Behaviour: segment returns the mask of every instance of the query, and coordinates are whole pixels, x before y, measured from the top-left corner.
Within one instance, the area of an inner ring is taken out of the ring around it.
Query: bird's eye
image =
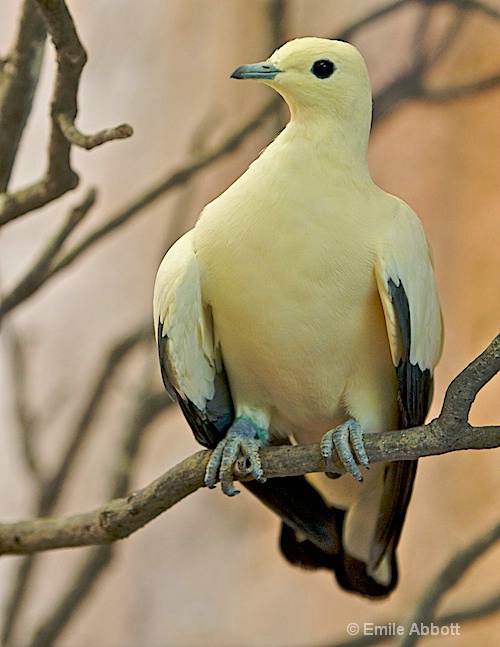
[[[310,71],[318,78],[323,79],[330,77],[336,69],[334,63],[327,59],[320,59],[322,60],[315,61]]]

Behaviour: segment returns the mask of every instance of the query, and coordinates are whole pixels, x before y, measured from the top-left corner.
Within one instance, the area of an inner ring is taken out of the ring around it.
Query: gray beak
[[[257,63],[240,66],[232,73],[231,78],[240,79],[267,79],[272,81],[280,71],[271,63],[265,61]]]

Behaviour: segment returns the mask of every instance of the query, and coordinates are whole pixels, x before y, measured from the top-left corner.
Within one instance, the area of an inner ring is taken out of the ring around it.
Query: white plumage
[[[291,109],[291,122],[239,179],[204,209],[196,225],[171,248],[160,266],[155,287],[155,324],[159,330],[160,357],[166,387],[175,392],[198,439],[209,447],[228,437],[219,448],[208,484],[222,461],[220,477],[226,492],[233,494],[231,474],[238,451],[258,464],[258,446],[261,440],[292,436],[297,443],[319,442],[325,433],[348,421],[354,421],[342,438],[338,431],[328,437],[349,453],[357,442],[356,425],[365,433],[398,428],[403,420],[412,425],[427,411],[433,372],[442,348],[442,321],[429,248],[419,219],[403,201],[381,190],[372,182],[366,159],[371,113],[371,93],[365,65],[355,47],[343,42],[306,37],[286,44],[265,62],[237,69],[235,78],[258,78],[282,94]],[[384,595],[395,585],[394,554],[415,471],[392,463],[389,473],[382,464],[373,467],[361,485],[348,475],[333,481],[320,474],[310,478],[330,505],[347,512],[336,523],[343,547],[329,550],[335,557],[321,558],[298,556],[309,543],[282,536],[282,548],[290,561],[333,569],[343,587],[369,595]],[[282,513],[272,482],[254,485],[257,494],[283,515],[287,529],[304,531],[315,522],[307,519],[303,527]],[[363,564],[367,586],[348,572],[351,557]],[[254,423],[255,433],[241,432],[233,419]],[[254,474],[263,481],[256,464]],[[348,470],[359,477],[358,468]]]

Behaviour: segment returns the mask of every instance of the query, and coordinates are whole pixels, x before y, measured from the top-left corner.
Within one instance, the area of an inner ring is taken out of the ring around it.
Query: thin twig
[[[500,611],[500,593],[497,593],[485,600],[466,607],[456,609],[438,616],[433,621],[434,625],[441,627],[448,627],[459,624],[461,630],[464,624],[482,619]],[[376,620],[370,624],[377,627],[387,628],[386,632],[381,631],[369,633],[360,634],[346,640],[337,640],[322,647],[369,647],[382,644],[395,642],[399,637],[396,633],[388,631],[394,626],[404,627],[405,622],[392,619],[386,619]]]
[[[122,210],[111,216],[107,223],[92,233],[55,264],[50,273],[51,277],[74,262],[82,253],[111,232],[122,226],[143,209],[149,206],[168,192],[184,185],[197,173],[236,150],[245,142],[247,136],[262,126],[265,121],[275,110],[280,101],[275,97],[260,109],[246,122],[231,133],[217,146],[197,154],[188,162],[169,174],[162,180],[155,184],[130,204]]]
[[[133,129],[130,125],[125,123],[115,127],[102,130],[92,134],[85,134],[81,133],[67,114],[61,114],[57,116],[57,122],[63,134],[70,143],[79,147],[89,150],[94,148],[106,142],[118,139],[127,138],[133,135]]]
[[[58,466],[50,477],[46,479],[44,487],[40,489],[36,510],[37,516],[45,516],[50,514],[62,495],[73,467],[96,418],[101,410],[119,369],[132,350],[139,344],[148,341],[152,338],[151,324],[146,324],[138,327],[116,343],[105,358],[101,369],[73,427],[69,432],[69,440],[58,462]],[[9,644],[29,589],[38,555],[29,555],[20,565],[15,580],[15,585],[10,594],[6,609],[4,625],[2,635],[2,644]]]
[[[457,553],[453,557],[425,592],[415,612],[408,623],[400,647],[414,647],[421,636],[419,632],[411,631],[411,627],[429,626],[433,620],[438,605],[445,594],[453,588],[471,566],[495,543],[500,540],[500,522],[496,524],[471,544]]]
[[[35,450],[35,441],[38,437],[39,425],[39,419],[32,407],[28,396],[29,388],[27,381],[28,372],[27,362],[26,343],[14,329],[10,327],[6,330],[6,340],[9,346],[12,370],[12,379],[14,395],[14,409],[21,435],[23,454],[26,463],[39,488],[44,483],[44,474]]]
[[[111,562],[114,554],[113,546],[99,546],[83,562],[68,585],[60,600],[40,624],[28,647],[49,647],[53,645],[85,599],[91,593],[97,582]],[[145,433],[157,417],[169,404],[168,400],[151,390],[151,385],[139,389],[134,399],[132,416],[117,452],[110,494],[113,498],[123,496],[129,489],[133,463],[138,455],[141,444],[145,438]],[[151,375],[149,366],[145,380]]]
[[[100,546],[93,549],[82,563],[72,579],[71,584],[59,603],[53,608],[48,616],[37,628],[30,642],[28,647],[50,647],[54,645],[54,641],[71,619],[83,600],[89,595],[96,585],[100,576],[110,564],[114,554],[113,546]]]
[[[397,1],[377,9],[371,12],[354,22],[339,33],[331,37],[348,41],[352,39],[356,32],[368,25],[370,25],[396,11],[410,2],[412,0],[397,0]]]
[[[466,22],[468,16],[467,12],[459,8],[455,7],[454,15],[447,25],[442,35],[434,49],[435,50],[427,53],[427,64],[435,64],[449,49],[451,46],[457,39],[462,29]]]
[[[109,352],[95,381],[91,392],[73,428],[70,432],[67,446],[63,452],[56,471],[46,483],[40,497],[38,507],[38,515],[43,516],[49,514],[57,502],[63,490],[80,449],[91,430],[94,422],[100,412],[111,387],[115,376],[125,360],[138,345],[150,341],[152,337],[151,325],[141,325],[117,342]]]
[[[1,643],[2,647],[6,647],[10,644],[10,640],[15,629],[17,620],[25,598],[26,592],[32,579],[34,571],[33,568],[39,559],[41,555],[34,553],[24,557],[24,558],[19,564],[13,582],[13,587],[9,594],[4,613],[4,620],[1,635]]]
[[[51,266],[66,240],[87,214],[95,203],[96,197],[95,189],[91,189],[80,204],[73,209],[65,222],[42,250],[39,256],[33,265],[19,282],[0,302],[0,323],[4,316],[37,291],[46,280]]]
[[[493,19],[500,20],[500,11],[488,4],[483,3],[478,0],[416,0],[424,3],[437,4],[442,3],[451,4],[460,9],[473,11],[477,11]]]
[[[494,89],[500,86],[500,72],[491,75],[482,79],[476,80],[470,83],[461,85],[437,88],[422,87],[422,95],[419,99],[432,102],[445,102],[456,99],[464,98]]]

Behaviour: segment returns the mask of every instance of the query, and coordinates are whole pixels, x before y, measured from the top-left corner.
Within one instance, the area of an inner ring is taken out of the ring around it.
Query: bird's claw
[[[335,472],[333,457],[333,447],[335,447],[340,460],[348,473],[355,477],[358,481],[363,482],[363,477],[355,459],[366,468],[369,469],[369,461],[364,446],[362,430],[358,422],[354,419],[350,419],[336,428],[327,432],[323,437],[321,443],[321,452],[328,466],[333,468],[331,472]]]
[[[236,474],[238,477],[251,476],[261,483],[265,482],[259,452],[263,442],[258,437],[256,428],[250,420],[237,419],[227,433],[226,437],[219,443],[213,452],[206,469],[205,478],[206,487],[214,488],[218,479],[220,480],[223,493],[229,496],[233,496],[239,493],[233,483]]]

